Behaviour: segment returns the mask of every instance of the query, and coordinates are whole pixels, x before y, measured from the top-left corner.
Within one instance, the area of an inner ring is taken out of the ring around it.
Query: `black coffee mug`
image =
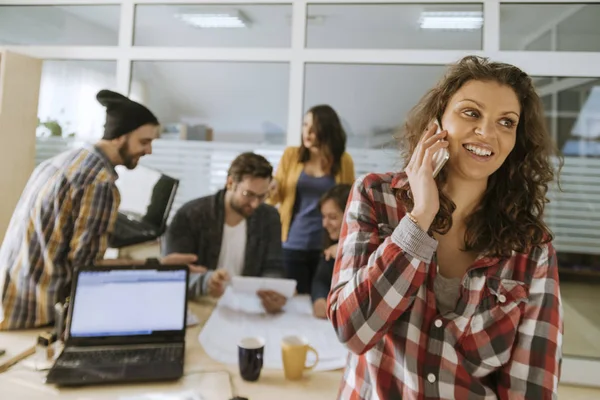
[[[263,338],[257,337],[248,337],[241,340],[238,344],[238,361],[240,374],[245,381],[257,381],[263,366],[264,348],[265,342]]]

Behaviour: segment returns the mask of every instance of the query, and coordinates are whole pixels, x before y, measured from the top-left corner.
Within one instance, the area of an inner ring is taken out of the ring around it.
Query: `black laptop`
[[[187,287],[189,275],[187,266],[164,266],[157,264],[150,266],[97,267],[80,269],[76,272],[71,295],[71,304],[68,315],[67,336],[64,349],[47,375],[46,382],[66,386],[75,386],[105,383],[174,380],[183,376],[187,306]]]
[[[119,248],[147,242],[157,239],[165,232],[168,220],[179,184],[179,180],[147,167],[139,166],[134,169],[119,171],[119,178],[117,182],[121,199],[117,220],[112,234],[109,238],[109,246],[113,248]]]

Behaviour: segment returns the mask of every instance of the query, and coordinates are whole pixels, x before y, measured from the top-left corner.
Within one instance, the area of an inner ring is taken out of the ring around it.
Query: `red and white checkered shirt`
[[[438,243],[408,218],[402,206],[396,199],[394,191],[406,182],[405,174],[369,174],[355,182],[346,210],[328,303],[328,315],[341,342],[349,348],[350,353],[339,395],[339,399],[402,400],[439,399],[556,399],[560,372],[563,320],[555,249],[549,244],[534,248],[527,254],[514,253],[507,259],[479,257],[469,269],[461,282],[461,292],[454,310],[443,314],[437,311],[433,284],[437,269],[433,257]]]

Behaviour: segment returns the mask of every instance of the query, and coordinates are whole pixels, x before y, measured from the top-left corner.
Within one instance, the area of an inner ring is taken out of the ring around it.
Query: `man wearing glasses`
[[[165,235],[164,254],[187,253],[196,254],[198,258],[197,264],[204,266],[208,271],[197,278],[190,286],[190,297],[209,295],[215,297],[221,296],[230,277],[235,275],[270,277],[284,277],[282,259],[281,234],[280,218],[277,209],[264,203],[269,193],[273,169],[271,165],[264,157],[254,153],[248,152],[239,155],[232,163],[228,171],[226,187],[215,194],[188,202],[177,211]],[[278,293],[271,291],[259,291],[259,295],[267,312],[274,313],[280,311],[286,302],[286,298]]]

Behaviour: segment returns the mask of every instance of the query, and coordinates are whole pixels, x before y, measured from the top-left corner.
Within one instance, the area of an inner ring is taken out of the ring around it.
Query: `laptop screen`
[[[116,183],[120,193],[121,201],[119,207],[119,211],[132,219],[139,221],[143,221],[157,228],[161,228],[168,217],[173,195],[178,183],[176,179],[163,174],[158,171],[139,165],[135,169],[131,170],[121,167],[117,168],[119,178]]]
[[[186,270],[161,270],[146,269],[136,270],[80,271],[75,292],[70,328],[70,337],[90,337],[113,336],[148,335],[163,331],[179,331],[184,329],[186,303]]]

